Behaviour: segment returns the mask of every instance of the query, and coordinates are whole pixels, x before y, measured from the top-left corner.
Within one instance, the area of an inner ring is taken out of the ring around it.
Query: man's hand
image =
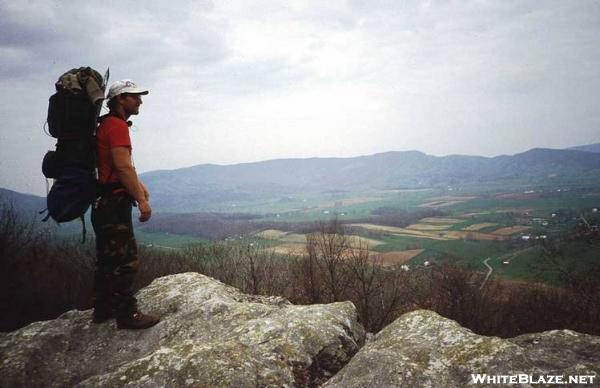
[[[140,179],[139,183],[140,187],[142,190],[144,194],[146,201],[149,201],[149,193],[146,187]]]
[[[140,212],[139,222],[145,222],[149,220],[151,216],[152,211],[148,201],[144,201],[138,203],[138,208]]]

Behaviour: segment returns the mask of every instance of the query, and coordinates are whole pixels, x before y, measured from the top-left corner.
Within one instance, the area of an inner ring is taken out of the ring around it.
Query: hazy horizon
[[[511,155],[535,148],[564,148],[600,142],[600,23],[600,2],[471,1],[458,3],[445,1],[299,1],[281,3],[260,1],[182,2],[175,8],[156,2],[91,3],[78,7],[50,1],[17,2],[0,2],[0,89],[1,140],[0,187],[26,193],[44,194],[46,189],[40,166],[43,155],[56,141],[43,133],[48,99],[58,76],[70,68],[89,65],[102,72],[110,65],[112,81],[129,77],[150,91],[131,130],[135,161],[139,172],[187,167],[200,164],[226,165],[284,158],[349,157],[392,151],[415,150],[437,156],[456,154],[483,156]]]

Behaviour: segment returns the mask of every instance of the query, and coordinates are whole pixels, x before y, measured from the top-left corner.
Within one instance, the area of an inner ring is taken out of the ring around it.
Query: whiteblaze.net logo
[[[572,376],[556,375],[530,375],[526,374],[506,375],[471,374],[471,381],[475,384],[527,384],[534,385],[538,384],[553,385],[551,384],[560,385],[574,384],[591,385],[596,381],[597,375],[576,375]]]

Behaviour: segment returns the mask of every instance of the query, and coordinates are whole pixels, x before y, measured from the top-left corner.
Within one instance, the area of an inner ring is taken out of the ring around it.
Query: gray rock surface
[[[250,296],[208,277],[193,272],[159,278],[138,293],[141,310],[161,314],[162,321],[151,329],[140,331],[117,330],[114,320],[101,324],[91,324],[91,311],[70,311],[55,320],[34,323],[14,332],[0,334],[0,387],[80,386],[85,387],[107,386],[154,387],[158,386],[241,387],[271,386],[284,387],[318,385],[342,368],[361,346],[364,339],[364,330],[357,320],[356,308],[350,302],[305,306],[294,306],[283,298]]]
[[[567,330],[557,330],[505,339],[477,335],[453,321],[442,317],[434,312],[421,310],[403,315],[380,332],[358,352],[346,366],[323,386],[328,388],[339,387],[347,388],[358,387],[463,387],[471,384],[471,373],[484,373],[488,375],[508,375],[527,374],[538,380],[540,375],[562,375],[566,376],[581,375],[600,375],[600,338]],[[595,377],[595,387],[600,385],[599,378]],[[475,386],[500,386],[492,384],[479,384]],[[511,386],[532,386],[516,384]]]

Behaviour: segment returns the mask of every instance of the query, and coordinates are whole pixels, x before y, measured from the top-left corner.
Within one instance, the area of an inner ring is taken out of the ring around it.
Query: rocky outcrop
[[[403,315],[376,335],[374,339],[364,346],[342,370],[323,386],[330,388],[337,387],[351,388],[356,387],[462,387],[473,383],[471,374],[481,373],[491,377],[523,374],[532,375],[531,380],[538,383],[540,376],[560,375],[565,377],[579,375],[600,375],[600,338],[567,330],[560,330],[524,335],[510,339],[480,336],[454,322],[430,311],[420,310]],[[497,384],[484,384],[476,386],[500,386]],[[600,383],[597,376],[594,381]]]
[[[83,386],[138,387],[177,386],[217,387],[296,386],[318,385],[342,368],[363,344],[364,332],[357,320],[355,306],[349,302],[295,307],[283,298],[246,295],[213,279],[192,272],[159,278],[138,293],[141,310],[161,314],[162,321],[151,329],[140,331],[117,330],[114,320],[101,324],[91,324],[91,311],[71,311],[52,321],[37,322],[14,332],[0,334],[0,387]]]
[[[471,374],[480,373],[491,377],[523,374],[537,376],[560,375],[600,375],[600,338],[565,330],[525,335],[510,339],[480,336],[433,312],[422,310],[405,314],[380,332],[361,349],[365,336],[352,303],[348,302],[295,307],[283,298],[246,295],[213,279],[193,272],[159,278],[138,293],[141,309],[160,314],[163,320],[151,329],[140,331],[117,330],[114,320],[103,324],[91,324],[91,311],[71,311],[52,321],[37,322],[15,332],[0,334],[0,387],[80,386],[139,387],[289,387],[318,386],[323,383],[328,387],[459,387],[472,384]]]

